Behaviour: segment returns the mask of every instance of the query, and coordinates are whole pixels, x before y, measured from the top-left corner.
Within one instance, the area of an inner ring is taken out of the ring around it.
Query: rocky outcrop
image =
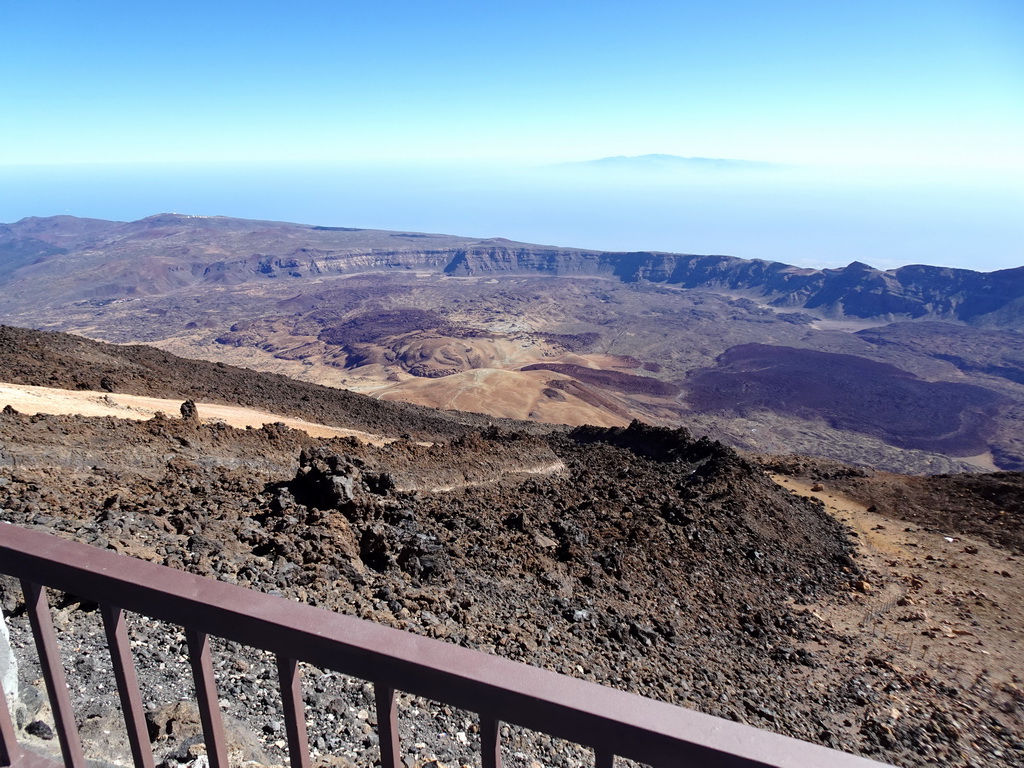
[[[180,407],[180,411],[181,417],[184,421],[192,423],[198,423],[199,419],[198,409],[195,402],[190,399],[183,402]]]

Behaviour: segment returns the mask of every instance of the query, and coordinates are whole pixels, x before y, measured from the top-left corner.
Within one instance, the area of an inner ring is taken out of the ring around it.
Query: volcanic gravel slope
[[[246,431],[170,418],[142,421],[0,414],[0,518],[114,550],[570,674],[903,765],[1017,765],[1024,757],[1018,699],[1006,690],[958,689],[936,675],[908,674],[876,648],[865,658],[860,636],[820,620],[816,605],[853,602],[865,582],[846,531],[817,502],[788,493],[755,466],[719,443],[636,423],[625,429],[588,428],[539,435],[488,428],[426,446],[406,440],[375,448],[350,440],[317,440],[278,426]],[[159,759],[169,767],[194,758],[196,737],[175,701],[190,694],[181,632],[134,620],[137,658]],[[57,621],[69,655],[77,712],[94,755],[113,759],[118,727],[96,611],[69,597],[58,600]],[[232,726],[245,754],[263,762],[282,761],[283,737],[272,660],[229,644],[217,648],[221,694],[227,713],[250,727]],[[366,763],[376,756],[372,694],[365,684],[310,668],[305,675],[314,750]],[[403,698],[403,745],[412,761],[475,762],[478,740],[469,714]],[[550,764],[577,766],[591,759],[577,749],[509,731],[508,748]],[[2,597],[27,686],[36,680],[19,591],[7,582]],[[38,697],[26,686],[21,725],[39,722]],[[891,713],[894,691],[901,697],[898,722]]]
[[[982,474],[948,474],[925,476],[910,476],[846,466],[836,462],[802,456],[771,456],[758,459],[763,466],[773,472],[825,483],[870,509],[894,519],[916,524],[935,531],[950,531],[972,535],[1012,552],[1024,555],[1024,472],[1001,472]]]

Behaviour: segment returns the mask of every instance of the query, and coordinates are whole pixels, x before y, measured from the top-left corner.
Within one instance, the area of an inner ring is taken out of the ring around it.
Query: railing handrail
[[[474,712],[495,721],[506,722],[654,766],[741,766],[877,768],[881,763],[749,726],[334,612],[71,541],[46,533],[5,524],[0,525],[0,572],[80,597],[270,652]]]

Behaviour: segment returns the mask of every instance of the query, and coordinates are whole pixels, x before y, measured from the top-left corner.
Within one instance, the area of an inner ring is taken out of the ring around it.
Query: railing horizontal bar
[[[288,746],[290,768],[309,768],[310,760],[307,731],[304,710],[304,701],[301,683],[301,674],[296,660],[278,654],[276,658],[277,663]]]
[[[400,764],[400,748],[395,688],[382,683],[374,683],[374,692],[376,707],[378,736],[381,768],[403,768]]]
[[[862,768],[883,765],[870,760],[497,657],[335,613],[53,537],[38,531],[4,525],[0,530],[0,561],[4,570],[20,577],[34,579],[98,602],[112,601],[130,610],[385,685],[471,711],[493,713],[498,719],[654,766],[680,766],[687,761],[709,768],[773,766],[780,768],[805,768],[810,765],[828,765],[834,768]]]
[[[66,768],[85,768],[85,759],[68,689],[65,674],[45,592],[42,581],[23,579],[21,583],[42,671]]]
[[[15,760],[21,756],[22,751],[17,742],[14,724],[8,707],[6,693],[1,683],[0,686],[0,766],[10,766]],[[0,621],[4,620],[0,614]]]
[[[108,604],[102,604],[101,611],[106,635],[134,764],[138,768],[154,768],[154,762],[137,675],[132,655],[123,611],[119,608]]]
[[[187,626],[186,635],[206,748],[211,768],[229,768],[226,746],[226,740],[216,687],[208,635]]]

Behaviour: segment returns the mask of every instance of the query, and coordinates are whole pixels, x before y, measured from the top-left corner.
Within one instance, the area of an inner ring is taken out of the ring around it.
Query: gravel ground
[[[902,765],[1021,765],[1021,699],[982,680],[964,687],[937,666],[925,673],[902,666],[899,643],[866,640],[873,628],[827,618],[864,610],[868,592],[885,592],[895,577],[869,571],[849,528],[827,513],[821,501],[791,493],[730,449],[679,430],[586,428],[543,436],[489,430],[426,446],[403,440],[379,448],[348,440],[318,441],[279,426],[247,431],[166,418],[145,422],[8,414],[0,416],[0,519],[77,540],[758,726]],[[135,618],[131,633],[158,757],[166,767],[197,760],[196,730],[180,700],[191,696],[182,631]],[[52,596],[80,724],[96,759],[124,762],[97,610],[74,599]],[[270,764],[284,762],[282,721],[273,667],[266,655],[228,644],[214,649],[223,711],[230,717],[239,758]],[[372,692],[364,682],[309,668],[304,672],[311,742],[325,764],[378,760]],[[406,697],[401,701],[403,749],[410,764],[476,765],[478,749],[474,715]],[[22,726],[45,734],[46,711],[34,711],[38,673],[32,661],[17,590],[6,585],[0,597],[22,665]],[[574,746],[529,738],[509,729],[505,755],[511,763],[570,766],[589,764],[590,754]]]

